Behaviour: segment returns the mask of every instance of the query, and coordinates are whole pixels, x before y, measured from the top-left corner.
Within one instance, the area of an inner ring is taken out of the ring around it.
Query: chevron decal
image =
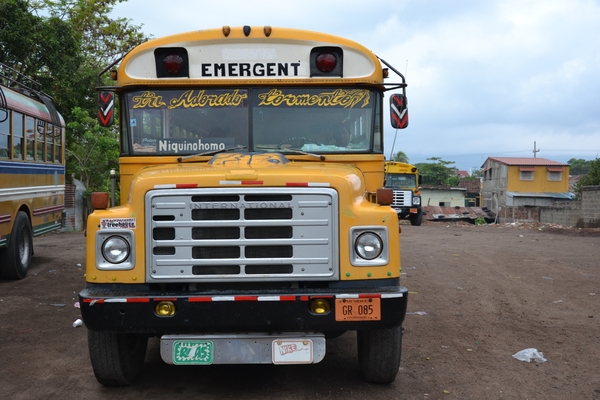
[[[98,119],[101,126],[106,127],[111,126],[114,121],[114,92],[100,91],[98,97]]]

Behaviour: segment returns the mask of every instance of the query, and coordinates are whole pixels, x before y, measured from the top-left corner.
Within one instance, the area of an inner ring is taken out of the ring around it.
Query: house
[[[541,158],[499,157],[488,157],[482,166],[482,206],[498,214],[500,218],[511,220],[538,220],[540,215],[532,215],[538,208],[528,210],[527,207],[546,206],[561,201],[571,200],[573,196],[569,191],[569,168],[568,164]]]
[[[481,181],[478,179],[474,180],[470,179],[460,179],[457,187],[466,189],[465,200],[465,206],[476,207],[481,207]]]
[[[431,206],[454,207],[457,206],[461,207],[465,205],[465,200],[466,188],[454,188],[443,186],[421,186],[419,189],[421,193],[421,203],[422,207]]]

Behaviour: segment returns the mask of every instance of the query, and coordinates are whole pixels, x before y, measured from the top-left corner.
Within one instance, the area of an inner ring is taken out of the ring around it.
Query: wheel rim
[[[31,252],[31,246],[30,239],[25,230],[21,230],[19,237],[18,247],[19,253],[19,258],[22,265],[27,265]]]

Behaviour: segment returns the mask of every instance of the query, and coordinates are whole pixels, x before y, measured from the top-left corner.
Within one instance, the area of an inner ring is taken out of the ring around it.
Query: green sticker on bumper
[[[213,363],[213,350],[214,346],[212,341],[197,341],[193,340],[191,341],[177,341],[173,342],[173,363],[177,365],[209,365]]]

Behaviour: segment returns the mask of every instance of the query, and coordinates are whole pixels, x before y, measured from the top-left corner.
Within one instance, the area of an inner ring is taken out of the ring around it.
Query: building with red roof
[[[569,164],[542,158],[508,157],[488,157],[482,166],[482,205],[500,216],[510,220],[537,220],[538,216],[530,214],[536,209],[527,209],[527,207],[538,206],[546,206],[559,201],[568,201],[574,197],[569,191]]]

